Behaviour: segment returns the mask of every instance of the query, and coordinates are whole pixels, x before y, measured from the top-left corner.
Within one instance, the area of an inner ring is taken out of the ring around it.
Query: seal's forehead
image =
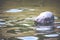
[[[45,11],[45,12],[40,13],[42,14],[53,14],[53,13],[49,11]]]
[[[53,15],[53,13],[48,11],[47,11],[40,13],[40,16],[43,15],[46,15],[44,16],[49,15]]]

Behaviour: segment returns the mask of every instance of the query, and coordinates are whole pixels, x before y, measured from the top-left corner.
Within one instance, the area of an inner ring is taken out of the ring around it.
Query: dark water
[[[29,36],[25,36],[27,37],[17,37],[17,39],[29,40],[38,40],[39,39],[40,40],[39,37]],[[58,37],[60,35],[57,33],[52,34],[44,35],[47,37]],[[60,28],[60,26],[57,26],[57,28]]]

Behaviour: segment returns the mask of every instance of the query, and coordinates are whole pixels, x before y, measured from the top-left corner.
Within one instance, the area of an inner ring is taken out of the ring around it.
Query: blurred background
[[[11,39],[11,40],[17,40],[17,39],[14,39],[15,37],[18,37],[18,36],[26,36],[26,35],[29,36],[29,35],[34,35],[36,33],[34,32],[34,21],[33,21],[36,16],[38,16],[41,12],[43,12],[43,11],[50,11],[54,13],[55,16],[55,22],[60,22],[60,0],[0,0],[0,18],[1,20],[0,20],[0,24],[4,24],[4,26],[3,27],[1,26],[0,29],[2,30],[0,32],[1,32],[1,35],[0,36],[1,38],[6,38],[6,40],[10,40],[8,38],[11,38],[12,37],[13,39]],[[3,28],[5,28],[3,29]],[[60,25],[60,24],[59,25]],[[32,40],[32,39],[31,40]]]
[[[6,17],[19,17],[21,19],[22,16],[22,19],[28,17],[26,16],[30,17],[39,15],[41,12],[46,11],[52,11],[54,14],[55,15],[59,17],[60,19],[60,14],[59,16],[60,10],[60,0],[0,0],[0,13],[1,15],[0,16],[4,15]],[[19,12],[19,10],[20,10],[20,11]],[[7,11],[8,11],[8,12],[7,13]],[[10,12],[9,13],[9,11],[10,11]],[[13,12],[14,11],[16,12]]]

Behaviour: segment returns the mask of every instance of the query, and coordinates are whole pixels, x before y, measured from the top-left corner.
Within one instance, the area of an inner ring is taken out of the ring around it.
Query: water
[[[37,40],[39,38],[32,36],[27,36],[25,37],[17,37],[17,39],[29,40]]]

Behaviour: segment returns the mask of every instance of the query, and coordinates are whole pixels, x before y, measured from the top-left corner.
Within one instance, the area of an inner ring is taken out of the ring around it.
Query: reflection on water
[[[19,8],[21,9],[10,9],[4,12],[15,12],[13,13],[18,12],[22,12],[27,10],[28,11],[35,11],[35,9],[23,8]]]
[[[28,36],[26,37],[17,37],[17,39],[28,40],[37,40],[39,38],[32,36]]]
[[[6,11],[7,12],[22,12],[24,10],[22,9],[18,10],[20,9],[11,9]]]

